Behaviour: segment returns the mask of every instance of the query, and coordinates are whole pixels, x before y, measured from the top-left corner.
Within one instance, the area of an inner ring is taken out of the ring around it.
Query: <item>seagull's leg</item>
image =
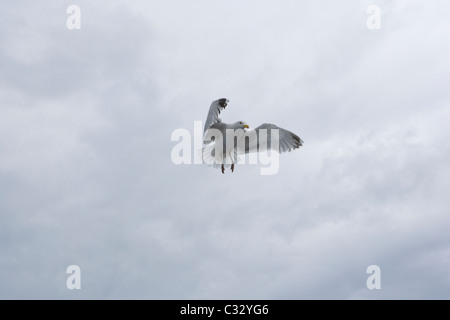
[[[223,165],[222,163],[221,170],[224,175],[224,169],[225,171],[224,165],[224,163]]]
[[[234,172],[234,164],[235,163],[231,164],[231,171]]]

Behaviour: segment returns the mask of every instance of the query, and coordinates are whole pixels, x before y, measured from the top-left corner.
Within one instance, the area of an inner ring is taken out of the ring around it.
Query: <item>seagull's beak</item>
[[[250,127],[246,124],[245,123],[244,128],[248,128]]]

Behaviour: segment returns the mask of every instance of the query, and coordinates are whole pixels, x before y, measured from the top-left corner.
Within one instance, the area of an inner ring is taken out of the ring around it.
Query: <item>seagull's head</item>
[[[248,129],[249,127],[247,123],[243,121],[238,121],[234,123],[235,130],[236,129]]]

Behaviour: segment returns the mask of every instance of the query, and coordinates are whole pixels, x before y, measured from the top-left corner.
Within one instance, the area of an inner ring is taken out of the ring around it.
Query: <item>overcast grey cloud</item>
[[[133,299],[449,299],[450,291],[449,181],[450,177],[448,127],[450,95],[447,88],[450,78],[449,4],[444,1],[317,1],[179,1],[154,2],[136,1],[23,1],[0,3],[0,298],[5,299]],[[171,133],[180,127],[193,131],[194,121],[204,121],[211,101],[224,96],[231,101],[221,117],[225,121],[245,120],[252,128],[269,121],[295,132],[306,142],[301,149],[280,156],[280,171],[274,176],[260,176],[259,165],[240,165],[225,174],[203,165],[173,165]],[[81,290],[66,289],[66,267],[74,264],[81,267]],[[66,29],[67,6],[75,4],[81,8],[81,30]],[[368,265],[381,266],[381,290],[369,290],[366,286]],[[369,30],[366,25],[369,4],[381,8],[381,30]]]

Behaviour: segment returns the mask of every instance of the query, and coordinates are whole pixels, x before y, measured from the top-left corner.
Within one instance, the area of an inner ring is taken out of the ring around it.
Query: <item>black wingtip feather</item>
[[[303,141],[296,135],[294,135],[294,139],[296,140],[295,147],[298,148],[301,146],[302,146]]]
[[[226,107],[228,102],[229,102],[229,100],[225,98],[220,98],[222,99],[218,99],[218,103],[220,107],[224,108]]]

